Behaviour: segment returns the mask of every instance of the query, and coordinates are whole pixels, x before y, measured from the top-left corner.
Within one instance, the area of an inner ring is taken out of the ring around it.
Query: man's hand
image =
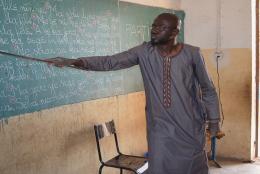
[[[46,59],[44,60],[48,61],[49,64],[52,65],[59,67],[61,67],[73,65],[77,62],[77,59],[71,59],[59,57],[57,57],[55,58]]]
[[[210,134],[211,137],[213,137],[217,135],[217,134],[220,130],[219,123],[217,122],[212,122],[214,123],[210,122],[208,124],[208,130]]]
[[[217,123],[213,123],[209,122],[208,124],[208,128],[207,133],[210,137],[215,137],[219,139],[220,139],[225,136],[225,133],[220,130],[220,127],[218,121]]]
[[[216,136],[217,139],[220,139],[225,136],[225,133],[221,131],[219,131]]]

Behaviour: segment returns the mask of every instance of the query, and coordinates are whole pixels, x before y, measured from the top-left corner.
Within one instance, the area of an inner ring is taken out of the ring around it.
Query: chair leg
[[[104,166],[105,165],[101,165],[99,169],[99,174],[102,174],[102,170]]]
[[[120,174],[123,174],[123,170],[124,169],[120,168]]]

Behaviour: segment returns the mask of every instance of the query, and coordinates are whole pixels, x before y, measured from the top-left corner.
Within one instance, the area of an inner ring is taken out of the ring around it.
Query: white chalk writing
[[[75,57],[99,55],[107,55],[119,52],[120,46],[119,18],[117,12],[113,10],[104,8],[98,12],[81,7],[69,0],[54,0],[50,1],[42,0],[37,0],[37,5],[31,1],[9,0],[0,0],[0,50],[16,53],[22,55],[44,58],[61,56],[64,57]],[[66,70],[54,67],[50,67],[44,63],[11,58],[7,56],[0,55],[0,119],[7,115],[33,111],[55,105],[68,103],[76,99],[80,101],[85,99],[105,96],[109,93],[120,94],[123,90],[123,74],[113,72],[105,74],[99,73],[85,72],[68,68]],[[126,30],[137,33],[142,34],[144,27],[139,27],[135,29],[129,25]],[[71,5],[68,7],[60,8],[65,1]]]

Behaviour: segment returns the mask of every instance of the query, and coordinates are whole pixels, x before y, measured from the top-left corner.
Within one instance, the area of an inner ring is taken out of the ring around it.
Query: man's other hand
[[[49,62],[48,63],[48,64],[53,65],[59,67],[69,66],[74,64],[76,61],[75,59],[71,59],[59,57],[55,57],[57,58],[44,59]]]
[[[219,131],[220,131],[220,127],[218,122],[212,122],[214,123],[210,122],[208,124],[208,130],[210,134],[211,138],[212,137],[216,136]]]

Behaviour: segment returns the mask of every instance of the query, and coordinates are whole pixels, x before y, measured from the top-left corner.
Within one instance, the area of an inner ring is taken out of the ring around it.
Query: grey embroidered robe
[[[89,70],[101,71],[116,70],[130,67],[139,64],[143,78],[146,98],[147,135],[149,156],[148,159],[149,163],[148,174],[208,174],[208,169],[206,155],[204,150],[205,138],[205,121],[215,122],[219,122],[219,113],[218,98],[212,82],[207,73],[203,59],[199,48],[185,44],[179,54],[165,61],[165,58],[160,55],[157,49],[149,41],[144,43],[127,51],[110,56],[106,56],[84,57],[80,58],[84,63],[85,68]]]

